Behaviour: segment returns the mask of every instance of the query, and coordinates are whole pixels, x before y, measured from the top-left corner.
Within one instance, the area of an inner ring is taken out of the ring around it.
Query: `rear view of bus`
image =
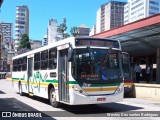
[[[122,101],[123,99],[123,94],[124,88],[122,71],[121,52],[121,47],[119,41],[113,40],[104,39],[96,38],[76,38],[75,41],[75,45],[73,51],[73,55],[71,61],[71,74],[70,79],[75,80],[77,84],[72,85],[72,93],[70,96],[70,104],[94,104],[105,103]]]

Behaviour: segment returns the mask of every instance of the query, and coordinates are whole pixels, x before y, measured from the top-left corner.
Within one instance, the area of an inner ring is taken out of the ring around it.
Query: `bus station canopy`
[[[120,40],[122,46],[122,50],[129,53],[130,55],[135,56],[143,56],[152,55],[156,55],[156,52],[157,48],[160,48],[160,14],[156,14],[156,15],[139,20],[122,26],[112,29],[111,30],[102,32],[93,36],[98,37],[113,39]]]

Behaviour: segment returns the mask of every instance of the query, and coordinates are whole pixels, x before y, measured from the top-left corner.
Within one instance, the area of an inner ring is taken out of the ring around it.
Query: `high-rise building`
[[[96,15],[96,26],[95,24],[96,29],[96,33],[100,33],[101,31],[101,8],[99,8]]]
[[[109,30],[116,27],[123,25],[124,17],[124,6],[126,3],[127,2],[111,1],[110,2],[103,4],[102,4],[100,9],[98,9],[96,19],[96,34],[104,31]]]
[[[125,6],[124,13],[124,24],[127,24],[138,20],[143,18],[151,16],[160,12],[160,1],[158,0],[128,0],[128,2]]]
[[[44,35],[43,40],[44,41],[43,43],[44,47],[46,45],[48,45],[48,40],[47,35]]]
[[[50,19],[48,25],[48,31],[46,32],[48,32],[47,36],[48,40],[48,44],[50,44],[54,42],[56,42],[57,32],[57,25],[58,27],[57,23],[58,24],[56,19]]]
[[[6,42],[8,42],[8,43],[12,41],[12,23],[8,23],[2,22],[1,25],[3,34],[5,38]]]
[[[40,40],[30,40],[31,49],[34,50],[32,49],[36,49],[42,47],[42,41]]]
[[[12,58],[14,55],[13,43],[12,30],[12,23],[8,23],[2,22],[1,25],[4,38],[3,44],[2,44],[6,50],[5,55],[4,53],[2,54],[6,56],[3,56],[3,61],[7,61],[7,63],[5,62],[6,63],[2,62],[4,63],[3,65],[3,69],[6,68],[8,69],[6,70],[10,70]],[[4,64],[9,64],[6,66],[10,66],[8,67],[4,67],[5,65]],[[3,49],[2,51],[4,51]]]
[[[17,49],[19,46],[20,40],[23,34],[28,34],[29,37],[29,11],[28,6],[24,5],[22,6],[17,6],[16,9],[16,16],[15,31],[15,51],[17,51]]]
[[[96,34],[96,25],[94,25],[91,30],[89,34],[89,36],[91,36],[95,34]]]
[[[80,25],[82,26],[78,27],[79,35],[77,36],[89,36],[90,30],[91,29],[84,25]]]
[[[1,24],[0,22],[0,69],[3,70],[7,70],[8,55],[8,53],[10,50],[9,48],[12,41],[12,24],[10,23],[6,23],[2,22]]]

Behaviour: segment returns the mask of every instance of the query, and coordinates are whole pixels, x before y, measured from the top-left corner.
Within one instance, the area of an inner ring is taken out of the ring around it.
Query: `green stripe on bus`
[[[119,86],[121,84],[119,83],[112,83],[108,84],[91,84],[91,87],[95,87],[104,86]]]
[[[47,80],[44,82],[51,83],[58,83],[58,80],[54,80],[56,79],[52,80]]]
[[[77,84],[77,82],[75,81],[69,81],[69,84]]]
[[[54,83],[58,83],[58,80],[47,80],[44,82]],[[77,82],[75,81],[70,81],[67,83],[72,84],[77,84]]]
[[[24,78],[12,78],[12,80],[24,80]]]
[[[58,80],[54,79],[53,80],[49,79],[45,80],[41,80],[42,84],[43,82],[52,83],[58,83]],[[77,82],[75,81],[69,81],[69,84],[77,84]],[[14,80],[25,80],[22,78],[11,78]],[[38,81],[37,80],[37,82],[38,82]]]

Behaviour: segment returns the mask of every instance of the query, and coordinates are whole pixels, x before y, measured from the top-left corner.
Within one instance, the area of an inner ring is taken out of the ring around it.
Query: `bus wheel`
[[[56,108],[60,107],[60,103],[56,101],[56,96],[54,88],[51,88],[50,90],[50,94],[49,98],[51,106],[55,107]]]
[[[20,82],[19,85],[19,93],[22,97],[24,94],[22,88],[22,84]]]

